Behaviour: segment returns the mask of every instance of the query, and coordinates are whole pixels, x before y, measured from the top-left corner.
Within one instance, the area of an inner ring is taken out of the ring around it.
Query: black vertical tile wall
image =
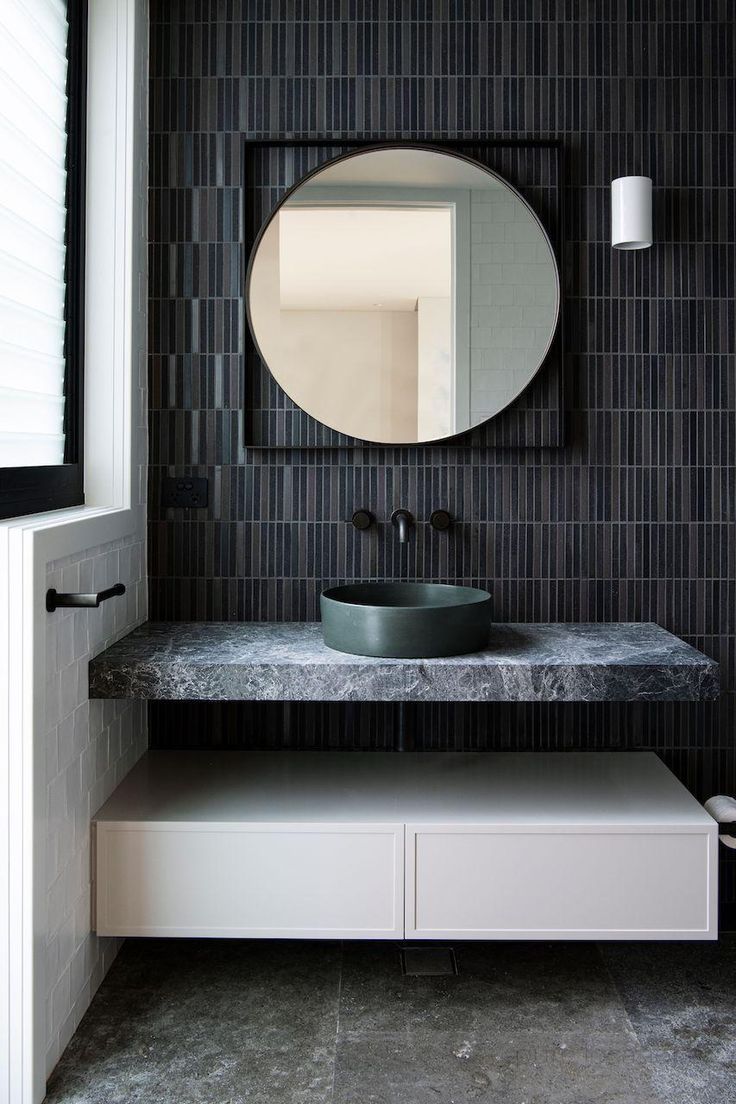
[[[650,706],[416,707],[410,715],[418,747],[643,748],[655,748],[699,797],[736,790],[736,100],[736,11],[728,0],[151,0],[150,615],[158,619],[311,619],[323,585],[343,580],[387,577],[456,580],[490,587],[499,620],[655,620],[721,661],[726,693],[718,704]],[[252,450],[243,445],[241,136],[252,137],[560,137],[564,143],[566,445],[562,448],[504,450],[483,448]],[[153,710],[153,740],[162,746],[197,744],[390,747],[393,707],[208,706],[199,708],[158,705]],[[607,212],[610,179],[627,173],[651,174],[655,183],[655,247],[639,254],[611,250]],[[210,477],[210,507],[201,513],[160,510],[160,477],[185,471]],[[409,547],[400,550],[386,521],[395,506],[409,507],[420,520]],[[382,522],[376,531],[358,535],[345,521],[356,506],[371,508]],[[460,520],[449,535],[434,534],[425,523],[434,506],[445,506]],[[723,866],[722,899],[727,910],[736,906],[735,864]]]

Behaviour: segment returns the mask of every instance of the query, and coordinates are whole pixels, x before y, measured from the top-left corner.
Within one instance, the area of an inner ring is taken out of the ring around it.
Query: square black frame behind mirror
[[[252,250],[260,231],[285,193],[316,167],[352,150],[391,145],[419,146],[456,151],[497,172],[517,188],[539,216],[551,240],[563,286],[563,150],[560,140],[552,138],[514,139],[441,139],[417,137],[409,139],[350,138],[243,140],[242,175],[244,253],[242,271],[243,297],[247,291],[246,277]],[[411,448],[458,447],[544,448],[564,445],[564,298],[561,293],[560,318],[555,338],[540,371],[518,399],[488,422],[439,444],[414,444]],[[243,305],[244,340],[245,446],[253,448],[397,448],[348,437],[326,426],[296,406],[281,389],[258,354]]]

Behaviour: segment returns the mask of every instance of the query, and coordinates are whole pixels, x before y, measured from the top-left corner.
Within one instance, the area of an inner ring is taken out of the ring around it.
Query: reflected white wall
[[[452,349],[452,312],[451,301],[449,297],[421,297],[417,303],[417,337],[418,355],[417,378],[417,435],[420,440],[437,439],[451,435],[455,431],[454,372],[454,361]]]

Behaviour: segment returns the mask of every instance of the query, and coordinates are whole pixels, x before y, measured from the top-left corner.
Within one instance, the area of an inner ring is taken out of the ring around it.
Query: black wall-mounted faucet
[[[399,543],[403,544],[408,543],[411,530],[415,523],[414,516],[406,509],[395,509],[391,516],[391,522],[398,532]],[[447,532],[453,523],[453,519],[448,511],[442,509],[432,510],[429,520],[430,527],[438,532]],[[365,531],[371,528],[375,523],[376,519],[372,512],[363,508],[354,510],[351,519],[351,523],[356,530]]]
[[[398,530],[398,535],[399,543],[408,543],[410,530],[414,523],[413,515],[408,511],[403,509],[396,509],[391,516],[391,522]]]

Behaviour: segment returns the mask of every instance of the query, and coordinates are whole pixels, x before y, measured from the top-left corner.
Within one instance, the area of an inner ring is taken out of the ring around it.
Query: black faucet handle
[[[445,510],[440,509],[432,511],[429,520],[430,525],[435,531],[444,532],[450,528],[453,519],[449,513]]]
[[[358,531],[364,531],[368,529],[374,524],[375,520],[374,516],[370,511],[363,509],[358,509],[352,514],[351,523]]]

